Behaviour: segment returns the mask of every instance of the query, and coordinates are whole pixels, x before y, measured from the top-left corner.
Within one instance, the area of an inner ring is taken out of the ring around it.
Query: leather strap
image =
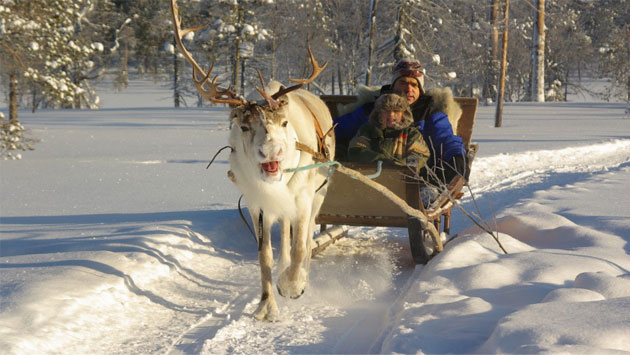
[[[314,159],[318,162],[324,162],[328,161],[328,157],[321,152],[317,152],[312,149],[306,145],[299,142],[296,142],[296,149],[303,151],[312,155]]]
[[[296,147],[297,149],[308,153],[312,155],[315,160],[319,162],[325,162],[329,160],[330,154],[327,147],[325,143],[325,139],[332,131],[332,129],[325,134],[324,134],[318,121],[316,117],[313,113],[309,107],[309,111],[311,114],[317,134],[317,151],[315,151],[309,147],[299,142],[296,142]]]

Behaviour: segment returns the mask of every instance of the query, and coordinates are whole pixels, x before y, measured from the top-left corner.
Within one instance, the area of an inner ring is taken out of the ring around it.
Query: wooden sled
[[[401,208],[370,187],[339,172],[335,172],[329,182],[328,192],[316,221],[321,227],[322,235],[326,230],[328,225],[403,227],[408,229],[411,252],[415,263],[424,264],[437,252],[435,245],[428,252],[424,242],[424,233],[418,220],[405,214]],[[451,210],[454,206],[453,201],[463,197],[464,178],[458,177],[449,184],[447,193],[443,193],[433,209],[425,211],[420,199],[420,190],[423,186],[419,181],[409,177],[410,171],[407,167],[383,166],[381,173],[375,180],[404,200],[411,207],[421,211],[435,226],[438,232],[450,233],[450,224]],[[455,133],[462,137],[467,151],[468,172],[469,172],[479,145],[470,142],[477,109],[477,98],[454,98],[460,105],[463,111]],[[338,115],[338,105],[348,104],[356,101],[356,96],[324,95],[322,99],[328,106],[334,118]],[[376,165],[340,162],[345,166],[356,170],[366,175],[376,173]],[[331,242],[346,235],[340,232]]]

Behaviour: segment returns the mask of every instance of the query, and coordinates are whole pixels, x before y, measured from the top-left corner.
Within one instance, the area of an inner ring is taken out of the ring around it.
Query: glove
[[[409,155],[406,159],[406,164],[408,167],[416,172],[418,171],[419,159],[420,158],[416,155]]]

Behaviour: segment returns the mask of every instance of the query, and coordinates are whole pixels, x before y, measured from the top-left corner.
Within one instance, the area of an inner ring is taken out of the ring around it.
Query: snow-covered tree
[[[630,24],[626,24],[615,28],[611,33],[608,47],[603,47],[603,50],[600,52],[604,63],[603,70],[611,79],[611,85],[608,92],[608,97],[616,97],[625,100],[628,105],[628,112],[630,115]]]
[[[102,15],[108,2],[93,0],[78,0],[70,2],[62,0],[34,0],[28,1],[10,0],[4,2],[0,10],[0,20],[3,24],[0,39],[4,71],[15,74],[22,85],[30,81],[42,92],[51,107],[93,107],[98,105],[98,98],[89,85],[89,79],[94,78],[94,71],[98,69],[105,46],[103,42],[103,34],[110,26],[91,22],[91,15]]]
[[[274,5],[274,1],[268,0],[209,0],[201,3],[201,13],[205,18],[195,20],[193,15],[189,18],[193,21],[191,26],[200,24],[204,22],[210,25],[198,34],[195,43],[191,43],[192,51],[202,51],[204,57],[208,58],[208,52],[212,53],[212,58],[204,59],[215,63],[215,73],[228,72],[232,75],[228,81],[235,89],[244,93],[245,85],[249,78],[255,76],[255,72],[245,72],[247,65],[259,55],[256,51],[256,45],[261,44],[271,38],[271,31],[266,27],[265,18]]]
[[[486,48],[488,27],[483,15],[487,6],[482,3],[457,0],[445,1],[400,0],[394,27],[394,44],[391,63],[402,57],[409,56],[415,57],[422,62],[426,70],[426,86],[451,86],[456,94],[469,96],[480,92],[487,72],[487,59],[489,55]]]
[[[16,151],[33,150],[34,139],[27,137],[23,126],[18,120],[6,120],[4,114],[0,111],[0,158],[15,160],[21,159],[22,155]]]
[[[605,93],[604,98],[609,99],[616,98],[625,100],[630,106],[630,1],[624,0],[603,0],[584,10],[584,27],[592,41],[592,46],[599,65],[596,70],[610,79],[610,85]]]

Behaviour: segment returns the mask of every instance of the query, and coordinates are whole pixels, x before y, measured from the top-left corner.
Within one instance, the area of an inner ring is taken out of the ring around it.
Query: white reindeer
[[[213,102],[231,104],[231,129],[229,143],[233,150],[230,156],[231,177],[245,197],[258,238],[258,253],[261,272],[262,290],[261,301],[255,313],[256,319],[274,321],[279,314],[272,286],[272,268],[274,263],[271,245],[271,226],[278,221],[281,226],[281,251],[279,265],[280,274],[276,285],[280,295],[296,299],[302,295],[306,287],[311,254],[311,243],[315,225],[315,220],[325,196],[327,188],[327,168],[322,167],[287,173],[286,169],[305,166],[320,161],[334,158],[334,138],[328,134],[332,129],[332,119],[326,106],[317,96],[299,88],[315,79],[326,65],[320,67],[309,48],[310,59],[313,65],[313,75],[308,79],[289,79],[300,84],[287,88],[274,81],[266,89],[261,76],[262,89],[258,89],[264,100],[253,102],[239,97],[230,89],[220,89],[216,83],[216,77],[209,82],[212,69],[206,74],[183,46],[181,38],[189,32],[203,27],[182,30],[176,0],[170,0],[177,42],[184,55],[193,67],[193,80],[202,96]]]

